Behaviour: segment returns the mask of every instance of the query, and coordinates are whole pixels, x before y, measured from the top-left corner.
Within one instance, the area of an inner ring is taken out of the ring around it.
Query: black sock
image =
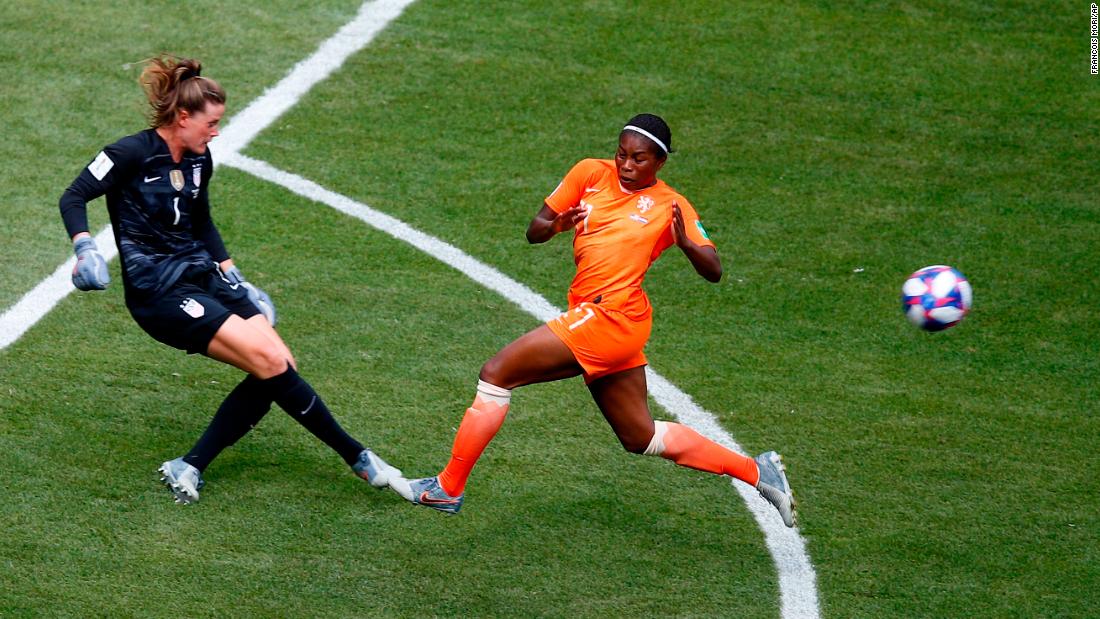
[[[183,457],[184,461],[202,471],[216,458],[221,451],[235,443],[257,425],[270,409],[272,400],[264,395],[265,390],[261,381],[249,375],[228,394],[203,434],[188,454]]]
[[[349,466],[355,464],[364,448],[360,443],[348,435],[335,420],[321,399],[314,390],[291,366],[284,373],[262,381],[265,386],[268,396],[294,419],[340,455]]]

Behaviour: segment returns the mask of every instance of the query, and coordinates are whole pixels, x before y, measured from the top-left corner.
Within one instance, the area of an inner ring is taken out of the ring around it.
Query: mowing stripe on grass
[[[348,57],[364,47],[414,0],[380,0],[363,4],[356,18],[319,46],[317,52],[294,67],[285,78],[232,118],[215,144],[219,161],[278,184],[297,194],[328,205],[420,249],[512,301],[542,322],[555,316],[561,311],[529,288],[441,240],[421,232],[396,219],[300,177],[238,154],[252,139],[300,100],[313,86],[339,68]],[[781,615],[785,618],[820,617],[815,573],[798,531],[782,527],[775,510],[746,485],[734,481],[734,485],[765,534],[765,540],[778,571]],[[69,277],[76,258],[70,258],[0,317],[0,351],[9,346],[73,290]],[[646,369],[651,393],[660,406],[707,437],[737,451],[743,451],[712,415],[698,406],[691,398],[651,369]],[[106,227],[95,237],[108,261],[117,255],[111,227]]]
[[[240,154],[222,157],[222,165],[239,169],[266,181],[275,183],[302,197],[327,205],[401,241],[405,242],[463,273],[479,284],[500,294],[540,321],[547,321],[562,312],[533,290],[442,240],[415,229],[404,222],[352,199],[327,189],[310,180]],[[819,616],[815,572],[807,554],[804,541],[796,530],[785,527],[774,508],[746,484],[733,481],[733,486],[739,493],[765,535],[765,540],[778,570],[782,617],[815,618]],[[661,376],[651,367],[646,367],[650,391],[657,403],[678,419],[713,440],[743,454],[743,451],[712,414],[699,407],[689,396]]]

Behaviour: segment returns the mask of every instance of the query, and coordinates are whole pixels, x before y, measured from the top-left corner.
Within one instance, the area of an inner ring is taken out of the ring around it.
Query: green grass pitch
[[[656,327],[647,352],[654,367],[708,409],[749,452],[778,449],[789,466],[824,617],[1083,617],[1097,614],[1099,567],[1100,207],[1100,78],[1089,74],[1088,3],[872,2],[850,7],[828,2],[450,2],[421,0],[253,142],[244,152],[370,205],[460,248],[562,305],[572,269],[567,238],[529,247],[522,232],[543,199],[577,158],[610,156],[621,122],[643,110],[668,118],[676,150],[662,177],[694,201],[723,257],[726,277],[709,286],[672,250],[649,273]],[[201,504],[181,509],[156,481],[155,467],[190,446],[240,372],[159,346],[135,326],[124,308],[116,261],[107,293],[71,295],[0,357],[0,616],[144,617],[469,615],[552,616],[779,616],[777,576],[760,531],[726,480],[623,453],[579,380],[520,389],[508,420],[473,474],[463,514],[449,519],[369,488],[279,410],[211,466]],[[273,296],[302,370],[348,429],[413,476],[441,468],[484,359],[537,323],[513,305],[435,260],[328,208],[237,170],[220,168],[211,190],[215,217],[240,268]],[[57,3],[27,0],[0,14],[0,219],[0,307],[8,308],[70,255],[56,207],[59,194],[102,145],[144,127],[136,64],[160,50],[196,56],[228,90],[230,118],[356,14],[357,1],[234,3]],[[913,330],[899,311],[900,285],[910,271],[936,262],[955,265],[974,283],[975,309],[959,327],[933,336]],[[102,200],[91,207],[93,231],[107,223]]]

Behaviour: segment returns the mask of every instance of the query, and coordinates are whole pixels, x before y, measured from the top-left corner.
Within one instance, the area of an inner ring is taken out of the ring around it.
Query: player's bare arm
[[[693,242],[685,231],[685,225],[682,213],[677,203],[674,201],[672,207],[673,214],[671,225],[673,237],[677,245],[687,257],[699,275],[713,283],[720,281],[722,274],[722,268],[719,256],[713,247],[701,246]]]
[[[587,211],[583,206],[578,205],[560,213],[556,212],[545,203],[529,224],[526,234],[528,242],[534,244],[545,242],[557,234],[574,228],[586,217]]]

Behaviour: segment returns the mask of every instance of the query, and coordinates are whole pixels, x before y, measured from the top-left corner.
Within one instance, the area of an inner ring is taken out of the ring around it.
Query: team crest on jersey
[[[177,191],[181,191],[183,188],[185,183],[184,178],[182,171],[177,169],[170,170],[170,181],[173,188]]]
[[[201,186],[201,165],[196,165],[193,169],[193,183],[196,188]]]
[[[652,208],[654,203],[653,199],[648,196],[644,195],[639,197],[636,207],[638,208],[641,213],[645,213]]]
[[[180,304],[180,308],[191,317],[197,319],[205,315],[205,308],[198,302],[191,298],[187,298]]]

